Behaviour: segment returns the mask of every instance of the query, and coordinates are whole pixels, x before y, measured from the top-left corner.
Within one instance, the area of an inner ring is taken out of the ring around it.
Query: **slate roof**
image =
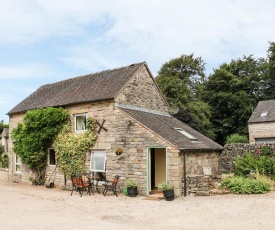
[[[260,101],[253,112],[249,120],[248,119],[248,123],[268,122],[270,122],[275,121],[275,100],[267,100],[265,101]],[[267,112],[266,116],[261,116],[262,112]]]
[[[34,92],[24,100],[8,112],[8,115],[24,112],[33,109],[48,107],[50,106],[55,107],[67,105],[98,101],[114,99],[115,97],[141,66],[147,64],[144,62],[138,63],[128,66],[111,70],[108,70],[92,74],[77,77],[55,83],[51,84],[44,85]]]
[[[149,112],[132,109],[126,108],[118,107],[120,110],[156,134],[176,147],[177,149],[182,150],[223,150],[223,147],[218,144],[205,136],[201,134],[189,126],[172,116],[168,115],[157,114]],[[198,140],[196,141],[192,141],[174,128],[180,128],[186,132],[190,134]]]

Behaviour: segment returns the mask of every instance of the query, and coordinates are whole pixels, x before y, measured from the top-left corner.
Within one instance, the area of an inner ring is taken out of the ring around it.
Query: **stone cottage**
[[[146,63],[142,62],[125,67],[82,76],[42,86],[28,97],[12,109],[8,114],[10,118],[10,133],[18,125],[26,111],[50,106],[55,107],[62,107],[70,112],[72,127],[72,132],[81,134],[85,129],[85,120],[90,117],[96,120],[98,124],[96,131],[98,137],[96,143],[86,154],[87,171],[95,172],[99,171],[105,172],[107,178],[111,178],[115,175],[120,175],[120,185],[123,186],[124,180],[128,178],[132,178],[138,181],[139,195],[148,195],[160,182],[167,181],[175,186],[175,196],[181,196],[183,188],[183,179],[189,174],[202,174],[204,166],[211,167],[213,175],[219,171],[219,157],[223,147],[198,132],[175,118],[169,112],[169,106],[154,79]],[[31,173],[26,166],[21,164],[20,160],[12,150],[13,142],[10,137],[9,147],[10,161],[9,175],[12,180],[28,182]],[[55,150],[49,146],[48,155],[47,178],[55,167]],[[58,172],[55,185],[64,185],[63,175]],[[122,146],[124,150],[123,154],[119,156],[114,156],[114,151],[118,146]]]
[[[249,142],[250,144],[271,143],[275,143],[275,100],[268,100],[264,101],[260,101],[253,112],[248,122],[249,136]]]

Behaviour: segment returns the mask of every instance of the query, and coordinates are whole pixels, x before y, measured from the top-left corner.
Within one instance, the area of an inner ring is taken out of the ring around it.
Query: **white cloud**
[[[0,66],[0,79],[33,79],[44,78],[45,76],[49,77],[54,75],[54,71],[48,66],[44,64],[40,63],[24,63],[26,64],[14,65]]]

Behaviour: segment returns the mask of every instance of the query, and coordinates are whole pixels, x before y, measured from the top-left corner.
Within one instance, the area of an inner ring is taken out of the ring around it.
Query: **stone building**
[[[264,101],[260,101],[253,112],[248,122],[249,136],[249,142],[250,144],[271,143],[275,143],[275,100],[268,100]]]
[[[120,187],[123,188],[125,179],[131,178],[138,181],[138,190],[140,195],[148,195],[160,182],[167,181],[175,186],[175,196],[181,196],[183,188],[182,183],[187,174],[202,174],[204,166],[211,167],[213,175],[219,171],[219,155],[224,148],[175,118],[169,112],[169,106],[154,79],[146,63],[143,62],[120,68],[74,78],[42,86],[28,97],[16,106],[8,113],[10,118],[10,132],[14,129],[22,119],[26,111],[50,106],[55,107],[62,107],[69,111],[72,124],[72,131],[81,134],[85,129],[85,121],[89,116],[97,121],[97,139],[95,145],[90,148],[86,156],[87,171],[95,172],[100,171],[105,172],[108,179],[116,175],[120,175]],[[15,180],[28,182],[31,173],[27,167],[21,164],[20,160],[12,150],[13,142],[10,137],[9,147],[10,161],[9,175]],[[55,167],[55,152],[49,145],[48,157],[47,178],[51,175],[52,171]],[[64,185],[64,179],[62,174],[58,173],[55,181],[55,185]],[[119,156],[114,155],[114,150],[120,145],[124,150],[123,154]]]

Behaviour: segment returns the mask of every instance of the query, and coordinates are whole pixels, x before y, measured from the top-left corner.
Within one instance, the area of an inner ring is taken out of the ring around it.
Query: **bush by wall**
[[[267,193],[269,190],[270,192],[270,184],[264,180],[255,179],[251,178],[239,177],[227,177],[221,181],[221,185],[222,187],[230,189],[233,193],[240,194],[256,194]]]

